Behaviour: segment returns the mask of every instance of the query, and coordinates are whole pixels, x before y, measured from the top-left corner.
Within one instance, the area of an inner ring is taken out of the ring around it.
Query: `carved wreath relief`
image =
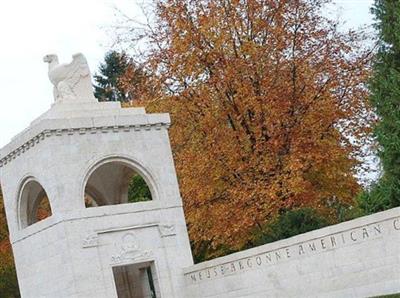
[[[120,242],[115,244],[117,252],[117,254],[111,257],[111,262],[116,264],[134,260],[147,258],[151,256],[153,252],[146,250],[141,250],[139,243],[135,234],[130,232],[123,235]]]

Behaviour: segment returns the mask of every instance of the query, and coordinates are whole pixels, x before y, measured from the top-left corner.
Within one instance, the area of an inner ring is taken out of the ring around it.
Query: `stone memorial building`
[[[36,120],[0,151],[0,176],[11,240],[22,297],[164,297],[367,297],[385,294],[400,293],[400,207],[379,213],[194,265],[168,136],[169,114],[147,114],[143,108],[122,108],[118,102],[98,102],[93,95],[89,69],[85,57],[77,53],[70,64],[59,64],[56,55],[47,55],[44,60],[49,64],[49,78],[53,85],[55,101],[50,109]],[[128,202],[130,180],[139,175],[146,183],[151,193],[151,201]],[[47,203],[52,215],[42,220],[38,210]]]

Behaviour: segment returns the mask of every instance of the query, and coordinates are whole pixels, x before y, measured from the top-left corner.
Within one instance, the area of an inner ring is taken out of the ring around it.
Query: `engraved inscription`
[[[386,221],[367,225],[303,242],[269,251],[227,263],[192,272],[185,274],[186,279],[192,283],[197,283],[206,280],[222,277],[226,275],[235,274],[245,270],[252,270],[290,260],[292,258],[309,256],[315,254],[337,249],[366,241],[381,238],[387,233],[392,232],[400,232],[400,217]]]

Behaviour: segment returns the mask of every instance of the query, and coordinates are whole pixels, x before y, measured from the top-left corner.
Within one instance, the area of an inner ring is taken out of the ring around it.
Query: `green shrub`
[[[308,208],[300,208],[302,209],[290,210],[280,215],[277,219],[263,227],[253,232],[253,241],[246,248],[260,245],[291,237],[300,234],[324,227],[329,225],[328,221],[317,213],[315,210]]]
[[[363,211],[364,215],[372,214],[378,212],[390,209],[395,207],[400,206],[400,182],[395,179],[389,179],[388,177],[384,177],[376,184],[372,186],[370,191],[366,191],[361,194],[357,199],[358,204],[360,209]]]
[[[134,175],[136,176],[133,176],[128,188],[128,202],[133,203],[135,202],[148,201],[152,200],[152,198],[150,190],[144,179],[139,175]]]
[[[377,296],[371,298],[400,298],[400,294],[390,294],[392,295],[389,295]]]
[[[193,259],[195,264],[216,258],[231,254],[237,252],[237,250],[233,249],[233,248],[226,245],[221,245],[217,247],[213,248],[211,245],[211,241],[202,241],[200,245],[198,245],[198,249],[196,251],[193,247],[193,242],[191,242],[192,249],[193,255]]]

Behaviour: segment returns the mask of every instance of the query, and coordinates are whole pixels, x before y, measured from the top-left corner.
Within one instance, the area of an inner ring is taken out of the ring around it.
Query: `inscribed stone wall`
[[[185,278],[187,285],[187,297],[342,297],[369,297],[383,294],[400,293],[400,207],[390,210],[307,233],[192,266],[185,269]]]

